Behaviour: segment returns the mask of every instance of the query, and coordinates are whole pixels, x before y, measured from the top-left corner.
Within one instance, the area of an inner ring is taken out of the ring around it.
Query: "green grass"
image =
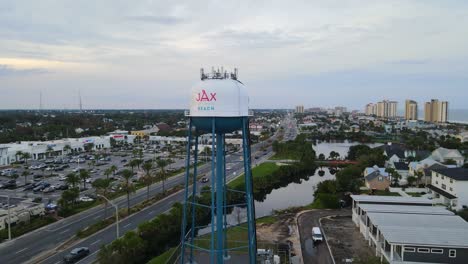
[[[161,255],[150,260],[147,264],[166,264],[166,263],[172,255],[176,249],[177,248],[172,248],[170,249]]]
[[[293,153],[287,153],[289,154],[283,153],[284,154],[277,153],[268,159],[273,160],[297,160],[297,154]]]
[[[253,178],[259,178],[264,177],[273,173],[280,167],[274,163],[263,163],[258,166],[252,169],[252,172]],[[238,177],[234,180],[232,181],[227,185],[231,188],[235,188],[237,186],[244,185],[244,177]]]

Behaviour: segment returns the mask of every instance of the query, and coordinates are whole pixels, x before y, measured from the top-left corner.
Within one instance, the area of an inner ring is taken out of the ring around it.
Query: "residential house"
[[[407,184],[407,179],[409,172],[409,164],[406,162],[395,162],[391,164],[390,167],[395,169],[395,170],[401,177],[399,181],[399,184]]]
[[[382,175],[379,171],[375,171],[371,173],[364,177],[365,179],[365,186],[371,190],[385,190],[389,189],[391,182],[390,183],[390,178],[387,174],[387,176]]]
[[[464,168],[446,168],[442,169],[436,169],[432,170],[432,176],[431,183],[428,187],[433,195],[433,199],[439,203],[442,203],[456,210],[468,207],[468,169]]]
[[[431,156],[433,160],[443,163],[445,163],[450,160],[456,161],[455,162],[458,167],[463,166],[464,162],[464,156],[456,149],[447,149],[441,147],[433,151]]]

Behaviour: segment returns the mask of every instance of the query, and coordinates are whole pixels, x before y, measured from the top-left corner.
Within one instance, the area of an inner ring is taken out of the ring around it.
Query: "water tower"
[[[226,72],[222,68],[206,74],[201,68],[201,80],[191,89],[190,109],[186,114],[189,120],[185,184],[185,198],[183,206],[183,217],[181,239],[181,264],[192,263],[238,263],[239,259],[234,259],[232,252],[242,251],[244,263],[256,264],[256,236],[254,204],[252,189],[252,184],[249,121],[249,99],[245,86],[237,79],[237,68],[231,73]],[[241,195],[245,201],[241,204],[235,204],[246,208],[247,221],[246,226],[247,238],[244,244],[229,245],[227,234],[228,225],[226,215],[230,208],[234,206],[227,201],[227,193],[240,191],[230,190],[226,183],[226,159],[225,134],[240,130],[242,134],[242,162],[244,171],[245,191]],[[197,176],[199,135],[205,133],[211,134],[211,170],[206,174],[209,179],[211,198],[211,205],[197,204],[195,197],[198,191]],[[196,208],[201,206],[210,209],[211,223],[208,227],[209,247],[203,248],[195,242],[197,231],[203,228],[196,223]],[[191,151],[193,149],[193,170],[190,169]],[[204,259],[197,258],[204,254]],[[193,183],[192,188],[189,187],[191,181]]]

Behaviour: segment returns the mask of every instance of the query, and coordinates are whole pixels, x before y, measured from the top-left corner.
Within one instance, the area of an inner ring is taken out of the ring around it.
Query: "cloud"
[[[148,15],[142,15],[140,16],[127,16],[126,19],[130,21],[139,22],[151,23],[163,25],[174,25],[182,23],[186,22],[185,21],[184,19],[173,16],[168,16]]]
[[[222,43],[228,46],[234,46],[250,48],[277,48],[286,47],[299,44],[304,42],[305,38],[299,35],[294,34],[278,29],[268,31],[264,30],[260,31],[256,30],[243,30],[228,29],[218,32],[205,34],[204,38],[208,41],[213,41]]]
[[[16,69],[8,65],[6,65],[0,64],[0,77],[11,76],[18,76],[27,75],[42,74],[50,72],[46,69],[40,68],[20,69]]]

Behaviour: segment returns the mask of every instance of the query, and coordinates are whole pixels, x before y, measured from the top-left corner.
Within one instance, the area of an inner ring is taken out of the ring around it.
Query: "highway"
[[[75,235],[77,231],[86,227],[104,218],[104,206],[101,205],[34,231],[13,240],[0,244],[0,263],[36,263],[40,261],[43,263],[60,263],[65,255],[74,247],[83,246],[89,247],[92,254],[78,263],[90,263],[94,260],[101,245],[110,243],[116,238],[115,228],[115,224],[79,242],[58,251],[54,250]],[[120,234],[123,235],[126,231],[135,229],[139,223],[152,219],[158,215],[165,212],[170,209],[175,202],[179,202],[183,200],[183,192],[180,191],[125,219],[120,222]],[[266,152],[262,151],[263,143],[259,143],[251,146],[252,156],[252,165],[258,164],[267,160],[272,154],[272,150],[270,146]],[[242,165],[239,155],[230,155],[226,157],[227,163],[232,163],[228,178],[231,179],[242,172]],[[146,188],[142,188],[132,195],[130,202],[132,206],[146,200]],[[166,181],[166,188],[170,188],[184,182],[184,173],[172,177]],[[292,125],[292,121],[288,118],[286,122],[285,140],[296,136],[295,125]],[[156,183],[150,187],[150,195],[152,196],[163,191],[160,183]],[[126,197],[122,196],[113,201],[121,208],[126,207]],[[205,164],[199,168],[199,175],[210,172],[210,164]],[[113,213],[113,208],[108,206],[108,216]]]

